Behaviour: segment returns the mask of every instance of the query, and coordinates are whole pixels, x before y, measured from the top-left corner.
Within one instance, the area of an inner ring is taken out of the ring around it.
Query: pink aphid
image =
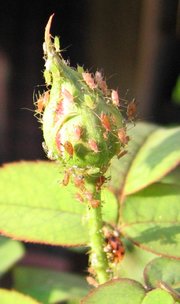
[[[108,115],[102,112],[100,118],[102,125],[106,130],[107,131],[109,132],[111,129],[110,119],[109,119]]]
[[[95,76],[95,80],[98,86],[102,91],[106,96],[108,92],[108,90],[107,85],[105,80],[103,78],[102,74],[98,71],[96,71]]]
[[[44,92],[42,95],[41,95],[37,101],[37,111],[38,113],[42,113],[47,104],[49,100],[49,95],[50,97],[49,91]]]
[[[111,98],[114,105],[118,107],[120,104],[118,92],[117,90],[112,90],[111,94]]]
[[[56,136],[56,145],[60,153],[61,151],[62,153],[62,146],[61,139],[61,135],[59,131]]]
[[[74,127],[74,137],[77,142],[81,137],[82,133],[82,128],[81,127],[77,125],[77,126]]]
[[[100,202],[101,201],[97,200],[94,199],[90,201],[90,203],[93,209],[94,208],[98,208],[100,206]]]
[[[64,186],[67,186],[69,182],[70,178],[70,173],[67,169],[67,171],[65,171],[64,177],[62,183]]]
[[[72,94],[66,89],[63,87],[62,86],[61,93],[61,94],[63,98],[64,103],[67,103],[68,104],[73,102],[74,98]]]
[[[84,199],[80,193],[76,193],[75,195],[75,199],[79,201],[81,203],[85,202],[84,201]]]
[[[129,140],[129,136],[127,136],[124,128],[122,128],[118,130],[118,137],[120,141],[123,145],[126,145],[127,144]]]
[[[92,139],[89,139],[88,143],[90,148],[92,149],[90,150],[92,150],[96,153],[100,152],[99,151],[96,141]]]
[[[88,201],[92,201],[93,199],[93,194],[90,192],[86,191],[83,193],[85,197]]]
[[[97,86],[95,83],[94,78],[93,78],[91,73],[85,72],[83,72],[82,75],[83,79],[86,83],[92,90],[96,88]]]

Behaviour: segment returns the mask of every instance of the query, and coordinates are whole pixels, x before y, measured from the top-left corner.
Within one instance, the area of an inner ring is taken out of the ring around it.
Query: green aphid
[[[85,94],[84,97],[85,104],[91,109],[95,109],[96,105],[96,104],[92,99],[90,96],[90,95]]]

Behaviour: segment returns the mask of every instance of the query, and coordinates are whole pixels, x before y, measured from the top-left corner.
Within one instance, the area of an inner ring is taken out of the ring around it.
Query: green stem
[[[90,260],[90,266],[92,269],[96,274],[96,278],[99,284],[102,284],[109,280],[108,268],[108,262],[106,254],[104,251],[105,244],[102,230],[103,226],[102,216],[101,209],[101,203],[100,203],[98,207],[94,208],[92,207],[90,201],[88,204],[88,212],[87,210],[88,215],[89,229],[90,245],[91,249]],[[94,195],[94,199],[98,200],[101,202],[100,197],[100,191],[97,193],[94,186],[91,184],[90,188],[91,186],[91,191]]]

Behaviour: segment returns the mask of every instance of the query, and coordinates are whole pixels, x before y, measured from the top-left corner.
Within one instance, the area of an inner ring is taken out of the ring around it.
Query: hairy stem
[[[96,278],[99,284],[102,284],[109,280],[108,267],[108,262],[106,254],[104,251],[104,246],[105,246],[103,233],[102,231],[103,225],[101,209],[101,205],[100,192],[96,192],[95,187],[94,188],[92,184],[91,187],[93,195],[93,198],[99,201],[100,202],[99,206],[95,208],[91,206],[91,202],[88,203],[88,212],[87,210],[88,215],[89,229],[90,245],[91,249],[90,258],[90,266],[92,270],[96,274]]]

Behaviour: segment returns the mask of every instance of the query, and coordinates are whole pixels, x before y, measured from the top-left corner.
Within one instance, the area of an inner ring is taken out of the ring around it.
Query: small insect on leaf
[[[97,288],[99,285],[97,281],[92,277],[91,276],[87,276],[86,279],[89,284],[90,285],[91,285]]]
[[[105,182],[107,180],[105,176],[104,177],[103,175],[99,177],[96,183],[96,191],[100,191],[102,186]]]
[[[122,128],[118,130],[118,137],[120,141],[123,145],[127,145],[127,144],[129,140],[129,136],[126,135],[126,132],[124,128]]]
[[[83,79],[86,83],[92,90],[96,88],[97,86],[95,83],[94,78],[93,78],[91,73],[85,72],[83,72],[82,75]]]
[[[89,95],[85,94],[84,97],[85,104],[91,109],[95,109],[96,105],[94,101],[93,101]]]
[[[83,197],[80,193],[76,193],[75,195],[75,199],[81,203],[85,202],[84,201],[84,198]]]
[[[105,80],[103,78],[102,74],[98,71],[96,71],[95,76],[95,80],[98,86],[102,91],[106,96],[108,92],[108,90],[107,85]]]
[[[69,141],[66,141],[63,146],[64,146],[65,151],[72,157],[74,153],[74,149],[72,145]]]
[[[84,187],[85,181],[84,180],[84,176],[80,175],[77,176],[77,174],[74,178],[74,183],[75,187],[79,188],[82,192],[83,191],[85,190],[85,185]]]
[[[134,99],[128,104],[127,108],[127,112],[126,113],[128,117],[129,120],[133,120],[136,116],[137,110],[137,104],[135,99]]]
[[[111,98],[114,105],[118,107],[120,104],[118,92],[117,90],[112,90],[111,94]]]
[[[54,44],[56,52],[60,52],[60,42],[59,37],[55,36],[54,40]]]
[[[89,139],[88,143],[91,150],[92,150],[96,153],[100,152],[99,151],[96,141],[92,139]]]
[[[42,113],[47,104],[49,100],[49,91],[47,91],[43,93],[39,98],[36,103],[37,103],[37,111],[38,113]]]
[[[64,102],[65,103],[67,103],[68,104],[73,102],[74,98],[73,96],[66,88],[62,87],[61,92]]]
[[[69,184],[70,176],[70,171],[66,170],[68,171],[65,171],[64,177],[62,183],[65,187],[66,186]]]
[[[88,201],[92,201],[93,199],[93,194],[90,192],[86,191],[83,193],[85,197]]]
[[[79,141],[80,137],[81,139],[82,132],[82,128],[81,127],[77,125],[77,126],[74,127],[74,137],[76,141]]]
[[[109,132],[111,129],[110,119],[109,119],[108,115],[102,112],[100,118],[102,125],[106,130],[107,131]]]
[[[110,261],[116,264],[120,262],[123,258],[125,253],[125,249],[124,245],[121,240],[119,234],[117,234],[117,231],[110,231],[106,234],[105,235],[105,239],[106,245],[105,250]]]
[[[90,203],[93,209],[94,208],[98,208],[100,205],[100,201],[98,200],[92,199],[90,202]]]

